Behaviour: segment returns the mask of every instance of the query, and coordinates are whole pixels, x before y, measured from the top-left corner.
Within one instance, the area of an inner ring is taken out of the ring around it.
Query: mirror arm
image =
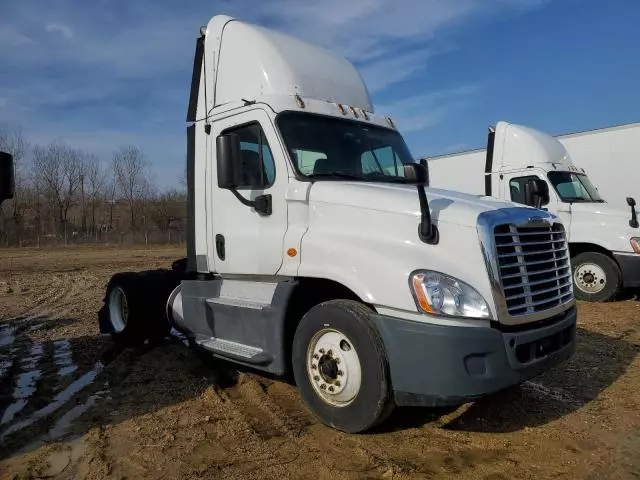
[[[434,245],[438,243],[439,239],[439,233],[436,225],[433,225],[425,190],[424,185],[418,185],[417,187],[421,213],[421,223],[420,221],[418,232],[420,240],[428,244]]]
[[[250,207],[255,208],[258,213],[267,216],[272,214],[272,197],[270,194],[262,195],[256,197],[255,201],[249,200],[243,197],[235,188],[231,188],[230,190],[243,205]]]

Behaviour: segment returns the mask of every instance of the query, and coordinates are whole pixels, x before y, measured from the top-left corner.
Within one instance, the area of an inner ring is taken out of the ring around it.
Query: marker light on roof
[[[360,117],[359,116],[356,109],[352,106],[349,107],[351,111],[356,118]]]
[[[343,105],[341,104],[337,104],[338,107],[342,114],[345,115],[346,113],[346,112]]]
[[[297,94],[296,93],[295,98],[296,102],[298,107],[303,109],[305,108],[305,104],[301,97]]]

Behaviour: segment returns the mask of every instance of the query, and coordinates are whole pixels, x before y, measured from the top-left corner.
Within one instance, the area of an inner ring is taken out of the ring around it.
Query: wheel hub
[[[595,264],[582,264],[575,270],[574,278],[576,285],[583,291],[587,293],[594,294],[598,293],[603,290],[606,284],[607,280],[606,274],[600,266]]]
[[[358,356],[349,339],[341,333],[334,330],[323,330],[315,335],[309,345],[308,352],[308,363],[307,370],[311,384],[316,392],[324,401],[334,406],[344,406],[352,402],[360,389],[361,381],[361,370]]]

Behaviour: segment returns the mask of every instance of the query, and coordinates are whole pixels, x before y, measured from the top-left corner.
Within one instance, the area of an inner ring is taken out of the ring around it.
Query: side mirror
[[[217,137],[216,143],[218,188],[230,190],[239,201],[246,206],[254,208],[261,215],[272,215],[272,198],[270,194],[256,196],[254,200],[249,200],[243,197],[237,190],[238,186],[242,184],[242,154],[239,134],[225,134]]]
[[[420,159],[419,163],[423,166],[425,171],[426,177],[425,186],[429,186],[430,185],[430,181],[429,168],[427,159],[423,159],[425,158],[421,159]]]
[[[627,203],[631,210],[631,219],[629,220],[629,224],[631,228],[640,228],[640,223],[638,220],[638,216],[635,208],[636,204],[636,203],[635,199],[631,197],[627,197],[626,199]]]
[[[424,186],[428,185],[428,170],[421,161],[420,163],[409,163],[404,165],[404,177],[406,182],[413,184]]]
[[[12,199],[15,192],[15,183],[13,157],[11,154],[4,152],[0,152],[0,204],[5,200]]]
[[[217,171],[218,187],[222,189],[235,189],[241,182],[239,176],[241,173],[241,154],[240,137],[236,134],[225,134],[217,137],[216,141]]]
[[[426,195],[425,188],[428,184],[428,169],[421,159],[420,163],[410,163],[404,165],[404,178],[407,183],[415,184],[417,187],[421,216],[420,222],[418,226],[418,236],[422,242],[433,245],[439,243],[439,232],[436,225],[432,222],[429,204]]]
[[[538,179],[534,179],[527,182],[524,187],[525,189],[525,204],[540,209],[544,205],[548,203],[550,199],[549,194],[549,187],[545,180]]]

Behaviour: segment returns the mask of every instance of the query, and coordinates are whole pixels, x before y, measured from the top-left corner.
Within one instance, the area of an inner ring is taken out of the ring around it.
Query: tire
[[[101,325],[106,326],[111,331],[111,335],[115,342],[122,345],[131,346],[140,344],[148,340],[154,342],[162,339],[169,334],[171,327],[166,315],[165,305],[172,288],[178,283],[168,271],[159,270],[137,273],[133,272],[119,273],[113,276],[108,283],[103,306],[99,312]]]
[[[294,334],[292,353],[292,362],[295,381],[302,398],[312,413],[328,426],[349,433],[364,432],[382,423],[391,413],[395,406],[393,398],[388,361],[381,337],[369,317],[372,311],[360,303],[349,300],[332,300],[315,306],[304,315]]]
[[[585,252],[577,255],[571,259],[572,269],[572,279],[574,286],[574,291],[575,297],[579,300],[594,302],[606,302],[612,300],[621,288],[621,272],[616,262],[609,257],[603,254],[595,252]]]

